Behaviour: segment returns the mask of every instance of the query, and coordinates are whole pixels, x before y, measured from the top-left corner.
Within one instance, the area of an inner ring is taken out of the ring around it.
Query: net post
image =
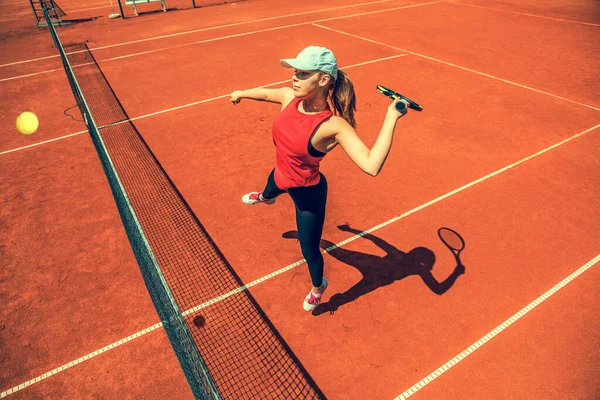
[[[120,13],[123,19],[125,19],[126,18],[124,13],[122,4],[122,0],[118,0],[118,2]]]

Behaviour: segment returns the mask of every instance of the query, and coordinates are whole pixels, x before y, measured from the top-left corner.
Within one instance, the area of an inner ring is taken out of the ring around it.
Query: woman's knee
[[[319,246],[302,246],[302,253],[308,264],[310,265],[312,264],[323,263],[323,257]]]

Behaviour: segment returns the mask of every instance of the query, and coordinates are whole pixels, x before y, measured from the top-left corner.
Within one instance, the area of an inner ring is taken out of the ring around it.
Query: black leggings
[[[274,180],[274,169],[269,176],[266,186],[262,194],[263,198],[272,199],[286,192],[289,194],[295,204],[297,229],[302,253],[307,262],[313,286],[319,288],[322,284],[324,266],[323,257],[320,250],[320,242],[324,223],[327,193],[327,182],[323,174],[320,174],[320,181],[317,185],[305,187],[290,188],[286,190],[279,189]]]

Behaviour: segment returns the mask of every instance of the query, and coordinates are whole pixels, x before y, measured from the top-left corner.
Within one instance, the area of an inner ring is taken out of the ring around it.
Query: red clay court
[[[49,28],[38,27],[28,0],[0,0],[0,79],[2,103],[0,153],[0,398],[28,399],[47,398],[195,398],[176,353],[199,351],[221,398],[436,399],[600,399],[600,300],[597,294],[600,275],[600,6],[595,0],[456,0],[422,1],[407,0],[295,2],[252,0],[195,8],[183,6],[184,0],[166,0],[167,12],[160,12],[160,3],[138,5],[139,17],[122,1],[126,18],[110,19],[109,14],[120,11],[116,0],[56,1],[68,18],[81,22],[55,27],[95,122],[85,124]],[[246,207],[240,200],[244,193],[262,188],[275,160],[270,128],[279,105],[245,100],[233,108],[228,95],[236,89],[288,86],[292,74],[278,64],[310,44],[331,48],[356,89],[358,134],[369,147],[375,142],[389,101],[374,88],[385,85],[421,103],[424,112],[410,112],[399,121],[387,164],[375,179],[364,174],[337,148],[321,164],[330,185],[324,239],[327,312],[306,313],[301,304],[311,282],[294,233],[294,205],[285,195],[273,206]],[[149,293],[143,262],[160,268],[194,350],[169,338]],[[441,226],[456,230],[467,244],[460,256],[467,272],[450,282],[457,261],[436,234]],[[15,118],[24,110],[37,114],[41,126],[33,135],[20,135],[15,128]],[[105,146],[119,177],[110,183],[98,149]],[[137,220],[127,220],[127,207],[115,200],[113,184],[122,186]],[[418,268],[419,254],[432,255],[430,273]],[[150,249],[152,256],[142,261],[134,246]],[[143,231],[143,240],[131,233],[133,228]],[[103,143],[92,138],[95,125]]]

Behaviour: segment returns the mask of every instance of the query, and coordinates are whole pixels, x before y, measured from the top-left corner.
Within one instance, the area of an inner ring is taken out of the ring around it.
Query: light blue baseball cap
[[[335,79],[337,79],[338,73],[337,61],[332,51],[324,47],[316,46],[309,46],[301,51],[296,58],[290,59],[282,59],[280,62],[283,67],[309,71],[318,70],[330,75]]]

